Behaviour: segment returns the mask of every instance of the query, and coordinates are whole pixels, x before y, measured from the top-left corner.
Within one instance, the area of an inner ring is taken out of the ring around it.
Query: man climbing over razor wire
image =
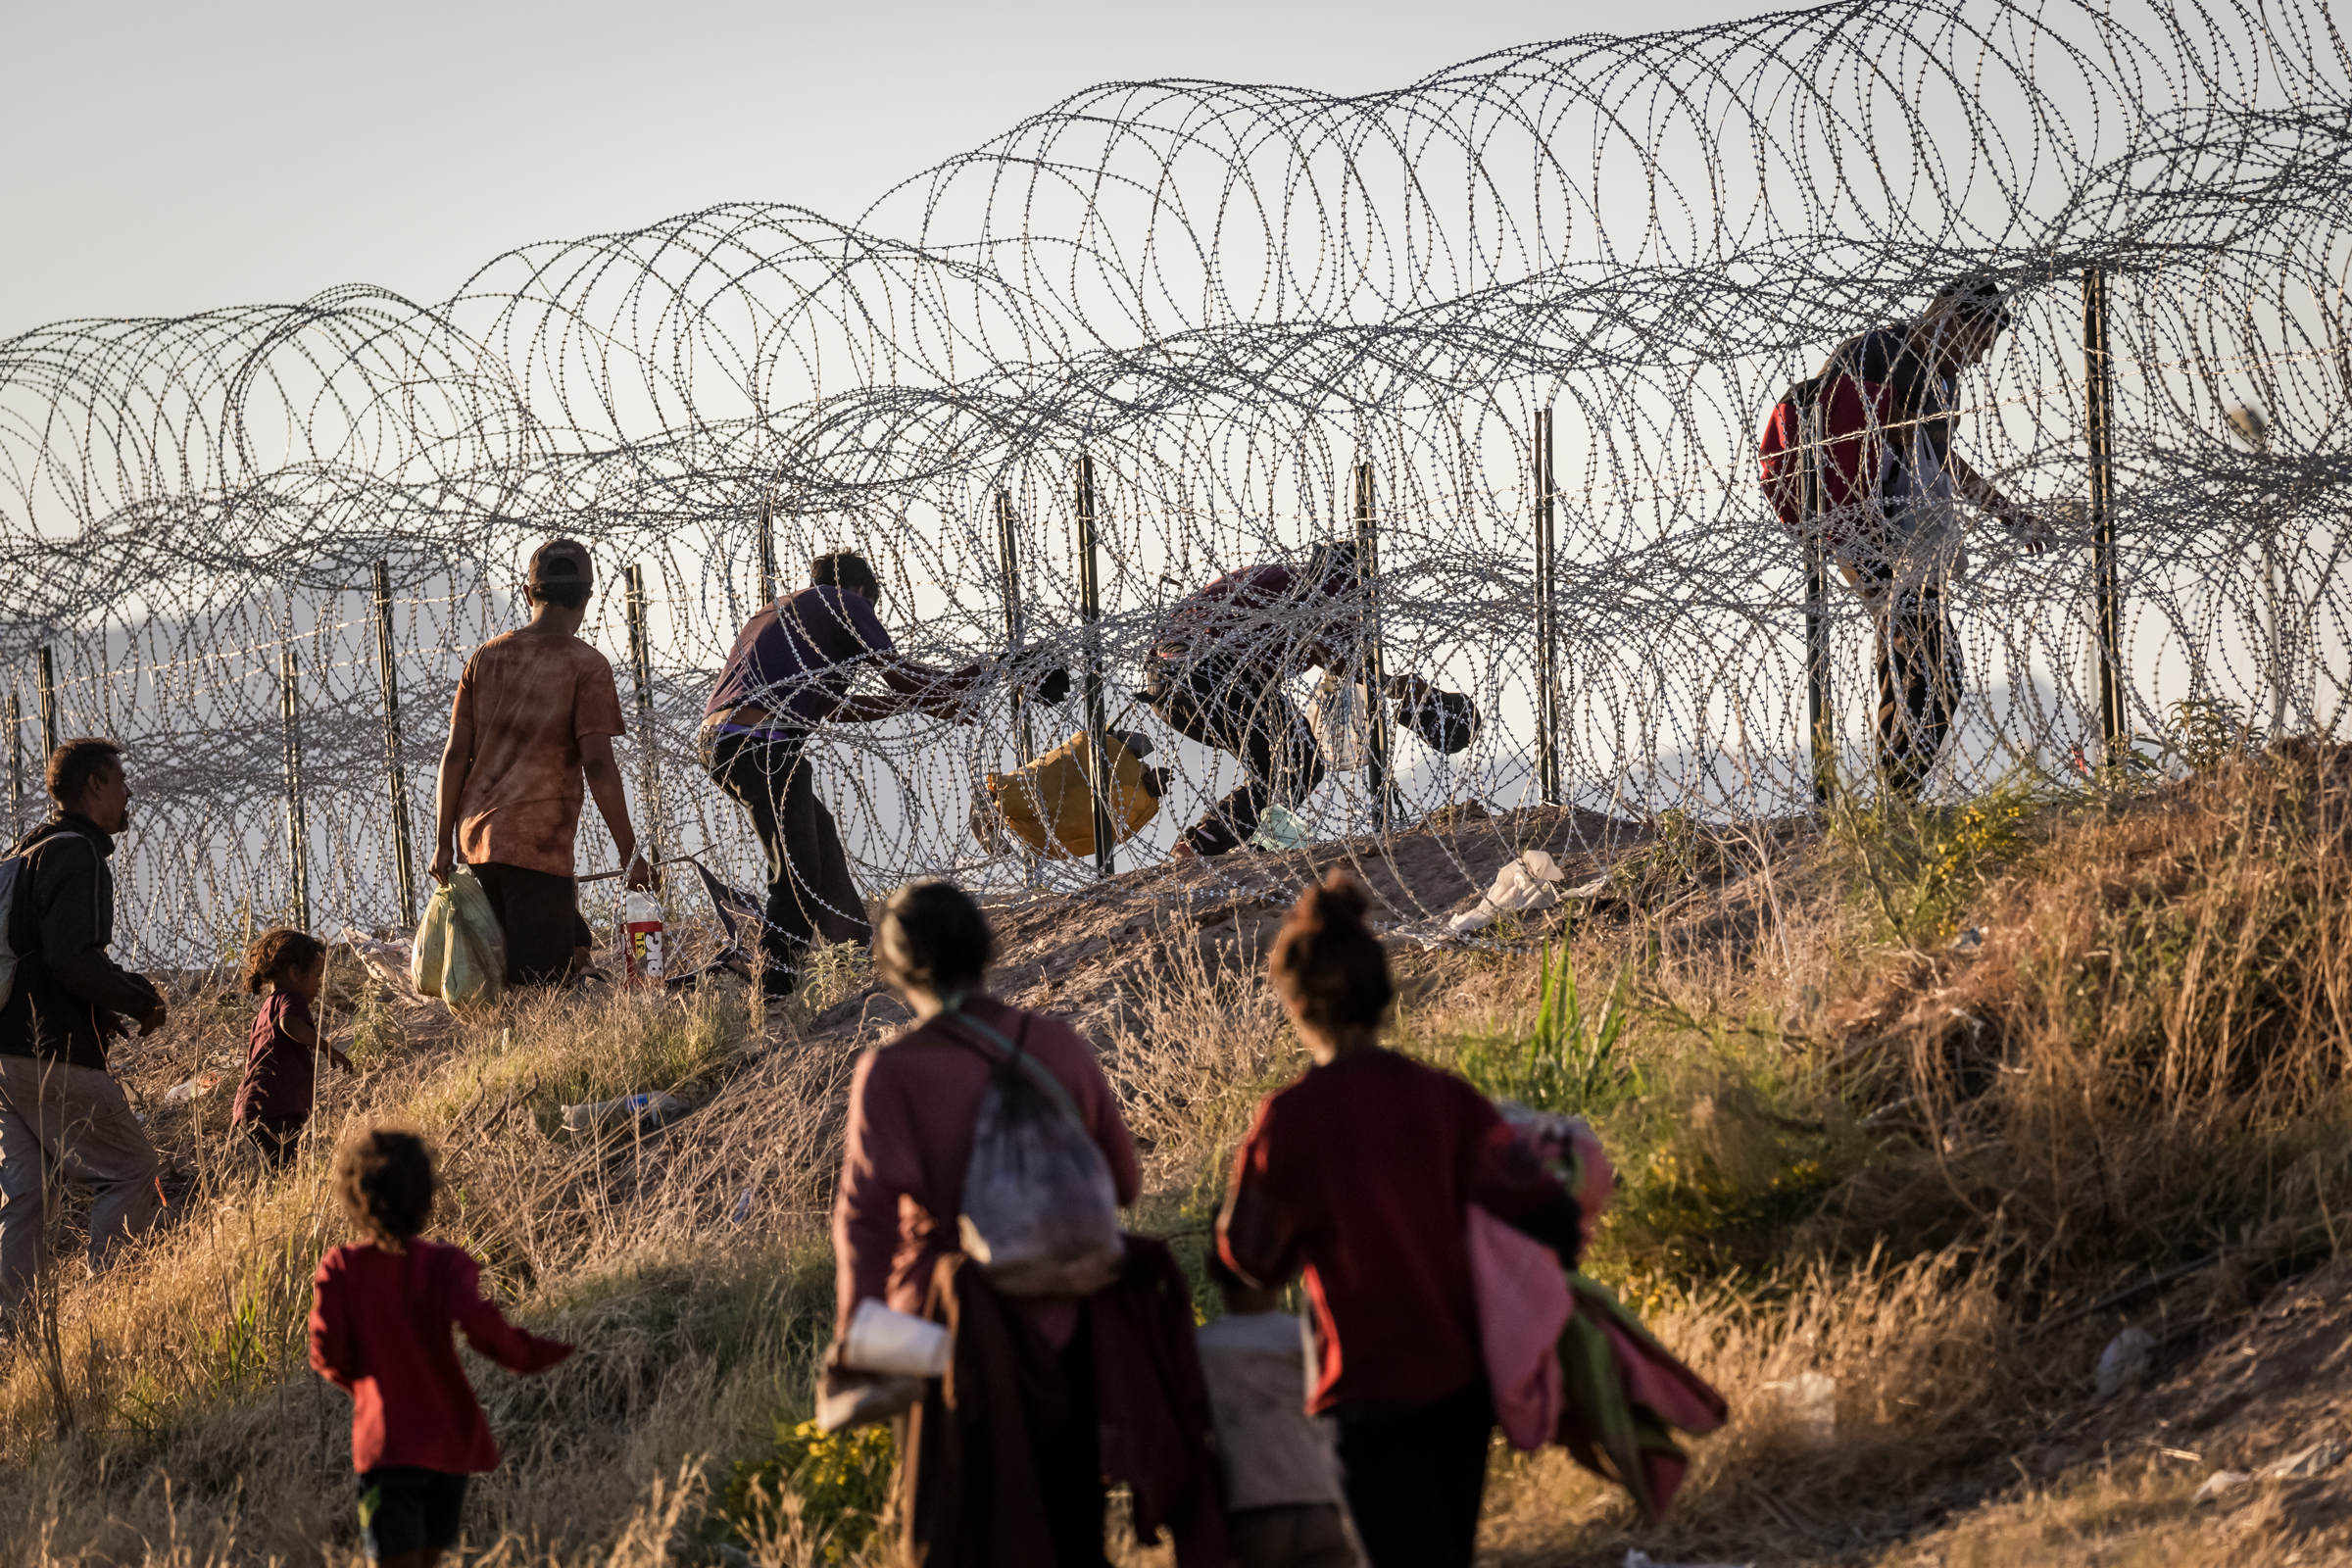
[[[1144,701],[1177,733],[1241,760],[1244,779],[1181,835],[1172,853],[1179,858],[1223,856],[1250,842],[1270,805],[1297,810],[1313,792],[1325,773],[1324,760],[1304,717],[1282,687],[1285,680],[1318,665],[1347,680],[1356,680],[1364,604],[1358,590],[1356,546],[1345,540],[1318,542],[1300,567],[1277,563],[1247,566],[1218,576],[1169,609],[1144,661]],[[1389,677],[1383,695],[1400,701],[1419,701],[1434,692],[1418,675]]]
[[[764,852],[768,882],[760,951],[765,993],[778,998],[797,987],[800,956],[819,940],[871,942],[871,929],[833,816],[815,792],[808,750],[813,729],[826,722],[873,722],[915,711],[953,722],[971,721],[964,696],[990,674],[988,660],[952,671],[935,670],[899,655],[876,611],[883,593],[871,565],[857,553],[839,552],[814,558],[809,584],[755,613],[738,634],[710,699],[698,741],[702,760],[712,780],[746,808]],[[880,675],[889,692],[852,694],[853,679],[868,668]]]
[[[1827,461],[1822,465],[1825,539],[1844,580],[1872,612],[1876,635],[1878,764],[1889,790],[1915,797],[1949,737],[1964,689],[1963,670],[1944,594],[1968,569],[1958,502],[1966,502],[2000,519],[2031,553],[2045,550],[2050,536],[2043,522],[1976,471],[1952,446],[1958,419],[1958,372],[1984,360],[2012,318],[2000,290],[1987,279],[1963,279],[1943,287],[1916,319],[1864,332],[1832,351],[1818,384]]]

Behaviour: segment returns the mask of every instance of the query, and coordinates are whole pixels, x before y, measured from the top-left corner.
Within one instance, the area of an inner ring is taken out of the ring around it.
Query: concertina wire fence
[[[2054,524],[2057,547],[2035,557],[1984,524],[1950,597],[1967,685],[1959,731],[1928,788],[1950,799],[2019,767],[2057,773],[2164,729],[2180,701],[2223,705],[2254,733],[2340,732],[2352,672],[2338,565],[2352,492],[2352,62],[2326,5],[1936,3],[1840,4],[1669,35],[1584,38],[1503,52],[1362,98],[1195,81],[1122,83],[1088,91],[890,192],[850,227],[787,206],[731,204],[628,232],[502,255],[439,305],[348,285],[297,305],[48,325],[0,342],[0,536],[12,831],[40,815],[39,752],[52,734],[104,733],[126,746],[140,800],[124,850],[122,944],[148,964],[214,963],[263,920],[396,924],[430,847],[432,776],[456,677],[472,646],[518,621],[521,561],[544,536],[589,540],[601,580],[584,634],[614,659],[634,733],[621,747],[640,824],[747,887],[760,876],[743,814],[703,777],[692,742],[712,678],[741,622],[822,549],[859,548],[878,565],[901,648],[942,665],[1020,643],[1101,675],[1102,713],[985,689],[976,721],[828,726],[816,775],[867,894],[920,873],[1084,893],[1098,866],[985,848],[967,824],[977,780],[1100,719],[1154,738],[1170,786],[1159,818],[1114,853],[1119,869],[1157,862],[1238,764],[1171,733],[1132,699],[1165,607],[1217,573],[1362,532],[1377,543],[1376,641],[1387,665],[1471,696],[1485,720],[1475,745],[1447,759],[1395,728],[1383,777],[1337,771],[1298,811],[1322,835],[1407,829],[1440,806],[1561,801],[1630,822],[1676,805],[1716,821],[1811,808],[1805,558],[1756,485],[1756,431],[1779,393],[1854,331],[1911,316],[1941,281],[1976,274],[2013,291],[2014,328],[1963,382],[1958,450]],[[1820,760],[1867,780],[1875,702],[1868,613],[1840,589],[1818,608],[1829,673]],[[2105,397],[2106,504],[2093,506],[2093,389]],[[583,872],[610,857],[592,810],[581,828]]]

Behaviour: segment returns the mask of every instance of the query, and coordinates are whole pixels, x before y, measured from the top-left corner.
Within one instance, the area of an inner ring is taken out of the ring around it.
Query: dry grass
[[[1592,1264],[1734,1400],[1734,1425],[1705,1443],[1668,1527],[1640,1527],[1617,1494],[1557,1457],[1498,1458],[1487,1541],[1498,1562],[1619,1562],[1633,1544],[1664,1559],[1912,1563],[2285,1560],[2295,1526],[2258,1500],[2220,1518],[2188,1507],[2180,1474],[2107,1466],[2026,1483],[2015,1460],[2087,1393],[2089,1359],[2127,1314],[2192,1344],[2284,1274],[2329,1254],[2352,1212],[2352,984],[2346,760],[2309,748],[2129,797],[1986,802],[1963,812],[1847,812],[1828,835],[1787,823],[1636,866],[1621,910],[1549,931],[1583,981],[1581,1032],[1539,1017],[1534,958],[1455,950],[1404,955],[1401,1044],[1480,1070],[1579,1050],[1574,1072],[1535,1073],[1601,1126],[1625,1182]],[[159,1091],[242,1042],[245,1005],[205,1001],[126,1067],[174,1172],[174,1222],[99,1280],[67,1279],[0,1370],[0,1464],[24,1506],[0,1516],[0,1561],[29,1565],[318,1563],[351,1551],[346,1404],[303,1366],[309,1274],[340,1233],[324,1185],[324,1152],[344,1127],[389,1118],[417,1123],[442,1147],[449,1194],[435,1233],[472,1248],[514,1312],[583,1350],[541,1380],[473,1368],[509,1458],[468,1508],[485,1563],[649,1563],[710,1554],[712,1500],[733,1462],[767,1451],[775,1421],[799,1419],[832,1308],[824,1229],[855,1046],[862,969],[840,952],[812,990],[755,1025],[746,999],[541,1001],[435,1032],[380,995],[361,996],[364,1076],[330,1081],[316,1139],[292,1171],[269,1176],[227,1135],[224,1093],[167,1107]],[[1164,963],[1125,974],[1105,1062],[1149,1159],[1142,1223],[1197,1250],[1231,1152],[1259,1095],[1299,1063],[1252,955],[1163,930]],[[559,1132],[561,1105],[653,1088],[679,1091],[698,1108],[668,1130],[582,1145]],[[829,1521],[787,1502],[754,1556],[776,1565],[825,1560]],[[2035,1330],[2126,1283],[2219,1250],[2223,1260],[2117,1309]],[[1805,1426],[1774,1389],[1809,1373],[1835,1381],[1835,1432]],[[1597,1060],[1594,1024],[1617,977],[1632,1023]]]

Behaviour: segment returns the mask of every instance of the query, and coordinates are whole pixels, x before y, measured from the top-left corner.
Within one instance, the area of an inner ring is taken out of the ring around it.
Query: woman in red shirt
[[[543,1372],[570,1355],[573,1346],[539,1338],[513,1325],[478,1292],[479,1263],[461,1248],[418,1239],[431,1213],[436,1178],[424,1142],[413,1133],[379,1129],[361,1134],[337,1155],[336,1192],[362,1241],[329,1250],[318,1268],[309,1333],[312,1366],[354,1397],[352,1443],[365,1553],[381,1568],[429,1568],[458,1541],[467,1477],[497,1468],[500,1452],[454,1349],[452,1325],[484,1356],[516,1373]]]
[[[950,883],[933,881],[903,888],[886,906],[874,943],[876,969],[917,1013],[917,1026],[859,1060],[853,1079],[844,1162],[833,1221],[840,1335],[845,1337],[858,1301],[871,1298],[898,1311],[921,1314],[938,1259],[959,1249],[958,1222],[981,1101],[996,1064],[942,1015],[965,1013],[1028,1053],[1063,1086],[1109,1168],[1118,1205],[1132,1205],[1140,1192],[1140,1169],[1132,1140],[1090,1045],[1062,1018],[1009,1006],[980,990],[994,948],[994,937],[978,905]],[[1016,1301],[1056,1352],[1072,1412],[1066,1424],[1033,1443],[1033,1460],[1058,1568],[1102,1568],[1105,1497],[1100,1455],[1093,1360],[1077,1297],[1021,1297]]]
[[[1483,1368],[1465,1228],[1472,1202],[1550,1246],[1573,1267],[1579,1243],[1579,1208],[1468,1082],[1380,1047],[1379,1032],[1395,993],[1382,947],[1365,923],[1367,893],[1342,869],[1298,898],[1271,951],[1271,978],[1315,1064],[1296,1083],[1267,1097],[1238,1155],[1217,1235],[1222,1257],[1252,1284],[1273,1289],[1301,1271],[1314,1313],[1319,1364],[1306,1408],[1335,1422],[1346,1494],[1372,1568],[1465,1568],[1472,1562],[1493,1415]]]

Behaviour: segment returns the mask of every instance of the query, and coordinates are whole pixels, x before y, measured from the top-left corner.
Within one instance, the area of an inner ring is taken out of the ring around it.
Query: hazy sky
[[[368,281],[421,300],[445,297],[479,264],[515,244],[625,228],[724,200],[786,201],[846,222],[897,181],[1101,80],[1178,76],[1291,84],[1344,93],[1385,89],[1495,48],[1593,31],[1683,27],[1774,8],[1736,0],[1650,0],[1639,6],[1565,6],[1521,0],[1191,0],[1150,7],[1023,0],[1010,4],[760,5],[695,0],[642,6],[423,0],[383,7],[138,0],[107,6],[16,4],[7,30],[17,69],[0,103],[0,337],[67,317],[177,315],[224,305],[300,300],[336,283]]]

